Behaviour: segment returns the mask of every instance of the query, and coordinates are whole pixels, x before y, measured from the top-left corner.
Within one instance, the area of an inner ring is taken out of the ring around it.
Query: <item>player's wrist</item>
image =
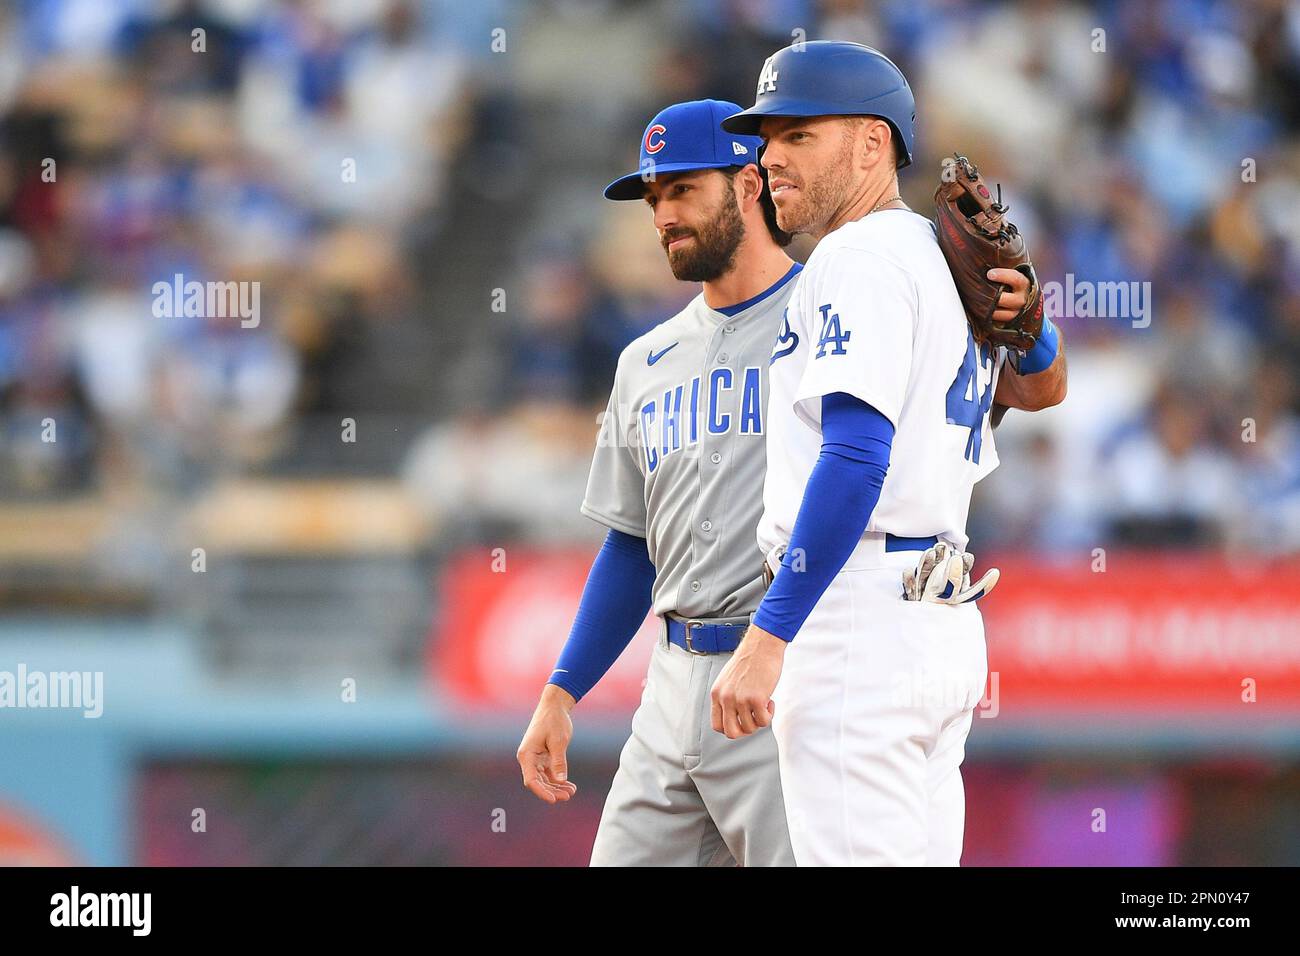
[[[566,713],[571,712],[577,702],[577,697],[568,690],[556,683],[548,682],[544,687],[541,697],[541,705],[545,707],[557,706],[563,709]]]
[[[788,630],[783,624],[772,615],[764,614],[762,605],[750,618],[750,626],[744,640],[752,645],[763,644],[771,644],[777,651],[782,651],[794,637],[794,632],[790,632],[788,637],[784,632]]]
[[[1042,329],[1038,339],[1034,346],[1021,357],[1017,369],[1020,375],[1031,375],[1044,371],[1052,365],[1059,351],[1060,339],[1058,330],[1049,318],[1044,317]]]

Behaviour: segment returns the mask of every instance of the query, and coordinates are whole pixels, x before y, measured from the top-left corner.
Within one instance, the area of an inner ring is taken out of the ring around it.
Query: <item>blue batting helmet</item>
[[[828,115],[875,115],[889,123],[901,148],[900,168],[912,162],[915,104],[911,88],[899,68],[879,51],[859,43],[840,41],[810,41],[784,48],[768,58],[759,77],[754,107],[724,119],[722,126],[727,132],[756,135],[764,117],[804,117]]]

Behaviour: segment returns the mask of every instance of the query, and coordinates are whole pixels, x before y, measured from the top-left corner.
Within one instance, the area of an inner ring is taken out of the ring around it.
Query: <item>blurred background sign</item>
[[[472,551],[451,560],[441,580],[443,595],[434,627],[430,666],[438,690],[457,706],[472,710],[529,715],[542,686],[550,675],[572,622],[592,560],[590,551],[509,549],[500,563],[484,552]],[[640,699],[654,642],[662,630],[656,617],[650,616],[624,653],[597,686],[581,702],[581,714],[631,714]]]
[[[1000,701],[1010,719],[1044,712],[1085,714],[1095,711],[1155,715],[1212,716],[1229,721],[1294,721],[1300,710],[1300,561],[1274,563],[1171,552],[1125,554],[1107,562],[1105,572],[1094,572],[1087,561],[1068,569],[1049,561],[999,560],[1003,576],[996,591],[982,604],[989,641],[989,667],[999,674]]]

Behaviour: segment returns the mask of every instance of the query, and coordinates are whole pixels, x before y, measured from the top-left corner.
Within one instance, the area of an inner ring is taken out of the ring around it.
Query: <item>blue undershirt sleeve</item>
[[[644,538],[611,529],[592,565],[569,636],[548,682],[562,688],[579,700],[600,680],[630,642],[650,609],[655,570]]]
[[[867,527],[879,497],[888,466],[894,430],[892,423],[874,407],[847,393],[839,392],[822,396],[822,449],[810,476],[779,572],[763,599],[753,619],[755,625],[789,642],[793,639],[837,573],[847,561]]]

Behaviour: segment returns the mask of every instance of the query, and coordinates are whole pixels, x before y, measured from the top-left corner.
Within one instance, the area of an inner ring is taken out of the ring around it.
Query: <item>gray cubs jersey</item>
[[[774,344],[799,266],[763,295],[725,314],[707,307],[702,293],[677,315],[632,342],[621,354],[581,512],[615,530],[645,538],[657,574],[653,591],[653,612],[691,618],[740,618],[753,613],[762,597],[762,557],[756,542],[766,464],[765,445],[769,365]]]

